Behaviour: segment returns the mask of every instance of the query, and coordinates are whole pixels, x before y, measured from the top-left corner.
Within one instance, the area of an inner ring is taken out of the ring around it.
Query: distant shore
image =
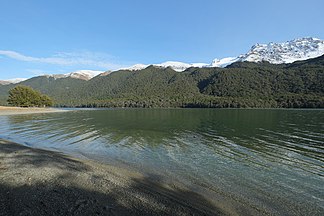
[[[0,116],[3,115],[10,115],[27,114],[45,113],[63,112],[67,111],[67,110],[56,108],[40,108],[32,107],[26,108],[18,107],[0,106]]]
[[[132,172],[108,165],[86,160],[72,158],[61,153],[31,148],[8,141],[0,139],[0,215],[237,215],[238,209],[228,211],[200,195],[184,188],[172,187],[154,182],[138,173]]]

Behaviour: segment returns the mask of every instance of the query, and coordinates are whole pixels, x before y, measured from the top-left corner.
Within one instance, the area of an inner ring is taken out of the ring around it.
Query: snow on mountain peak
[[[170,67],[174,70],[178,72],[181,72],[187,69],[188,68],[193,67],[193,65],[191,64],[180,62],[172,61],[168,61],[160,64],[154,64],[154,66],[161,67],[165,68]]]
[[[306,59],[318,57],[324,54],[324,41],[316,38],[306,37],[307,38],[302,38],[289,41],[282,43],[273,43],[273,42],[266,44],[257,44],[251,47],[250,51],[240,57],[238,61],[243,61],[256,62],[267,61],[273,64],[290,63],[299,60],[306,60]]]
[[[117,69],[120,70],[124,70],[135,71],[144,69],[148,67],[150,65],[140,64],[136,64],[130,67]]]
[[[79,70],[70,73],[64,74],[58,74],[46,75],[44,76],[51,77],[52,77],[56,79],[65,78],[69,77],[72,78],[76,79],[89,80],[98,75],[104,73],[104,71],[86,70]]]
[[[157,64],[152,64],[153,66],[165,68],[170,67],[176,71],[181,72],[191,67],[197,67],[201,68],[206,67],[225,67],[235,62],[244,61],[254,62],[258,62],[267,61],[273,64],[290,63],[299,60],[306,60],[306,59],[318,57],[324,54],[324,41],[317,38],[307,37],[296,39],[282,43],[276,43],[260,44],[258,43],[252,46],[250,50],[245,54],[240,55],[236,57],[230,57],[219,59],[214,59],[210,64],[202,63],[186,63],[174,61],[168,61],[163,63]],[[127,68],[118,69],[121,70],[126,70],[135,71],[144,69],[150,65],[144,64],[137,64]]]
[[[0,85],[1,85],[16,84],[21,82],[27,80],[26,78],[14,78],[16,79],[1,80],[0,81]]]
[[[186,63],[174,61],[169,61],[158,64],[152,64],[153,66],[158,67],[165,68],[170,67],[174,70],[178,72],[181,72],[191,67],[204,67],[209,65],[210,64],[202,63]],[[140,64],[136,64],[132,66],[127,68],[122,68],[118,70],[127,70],[134,71],[141,70],[146,68],[151,65]]]
[[[96,76],[97,76],[102,73],[104,73],[104,71],[85,70],[78,70],[80,71],[76,71],[71,73],[65,74],[69,77],[78,79],[89,80]]]
[[[277,43],[271,42],[267,44],[260,44],[258,43],[252,46],[250,50],[245,54],[240,55],[236,57],[229,57],[221,59],[214,59],[210,64],[202,63],[188,63],[173,61],[169,61],[158,64],[152,64],[153,66],[165,68],[170,67],[176,71],[181,72],[191,67],[197,67],[201,68],[206,67],[225,67],[235,62],[241,62],[245,61],[252,62],[258,62],[267,61],[273,64],[290,63],[300,60],[304,60],[318,57],[324,54],[324,41],[320,39],[311,37],[304,37],[281,43]],[[103,72],[105,71],[84,70],[80,70],[71,73],[51,75],[45,75],[48,77],[53,77],[56,79],[69,77],[77,79],[89,80],[98,75],[105,76],[111,73],[111,71]],[[135,71],[147,68],[150,65],[144,64],[136,64],[130,67],[118,69],[121,70],[126,70]],[[27,79],[17,78],[19,79],[5,80],[0,80],[0,84],[4,85],[12,83],[18,83]]]
[[[208,66],[211,67],[226,67],[228,65],[232,64],[234,62],[238,61],[239,58],[237,57],[226,57],[228,58],[218,59],[214,59],[210,65]]]

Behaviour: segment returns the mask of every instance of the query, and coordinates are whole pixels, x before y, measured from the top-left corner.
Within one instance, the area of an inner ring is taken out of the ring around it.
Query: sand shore
[[[26,147],[15,143],[0,139],[0,215],[236,215],[236,212],[227,212],[202,196],[183,188],[174,188],[154,182],[138,173],[87,160],[76,159],[60,153]]]
[[[27,114],[44,113],[62,112],[65,112],[66,110],[55,108],[26,108],[16,107],[0,106],[0,116],[3,115],[10,115]]]

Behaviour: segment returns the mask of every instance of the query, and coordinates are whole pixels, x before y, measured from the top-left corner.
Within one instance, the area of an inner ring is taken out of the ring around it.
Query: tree
[[[44,107],[49,106],[53,106],[53,102],[51,98],[50,97],[46,95],[42,95],[41,98],[41,106],[46,106]]]
[[[8,100],[7,100],[10,105],[22,107],[40,107],[51,106],[54,104],[53,103],[52,99],[48,96],[40,93],[41,92],[36,91],[30,87],[26,86],[19,85],[9,90],[9,96]]]

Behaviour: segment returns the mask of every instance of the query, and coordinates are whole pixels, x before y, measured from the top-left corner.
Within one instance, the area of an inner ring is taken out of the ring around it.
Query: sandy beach
[[[154,182],[138,173],[91,161],[72,158],[60,153],[30,148],[15,143],[0,139],[0,215],[236,215],[236,212],[227,212],[202,196],[183,188],[175,188]]]
[[[44,113],[62,112],[65,112],[66,110],[55,108],[28,108],[14,107],[4,106],[0,106],[0,116],[3,115],[10,115],[27,114]]]

